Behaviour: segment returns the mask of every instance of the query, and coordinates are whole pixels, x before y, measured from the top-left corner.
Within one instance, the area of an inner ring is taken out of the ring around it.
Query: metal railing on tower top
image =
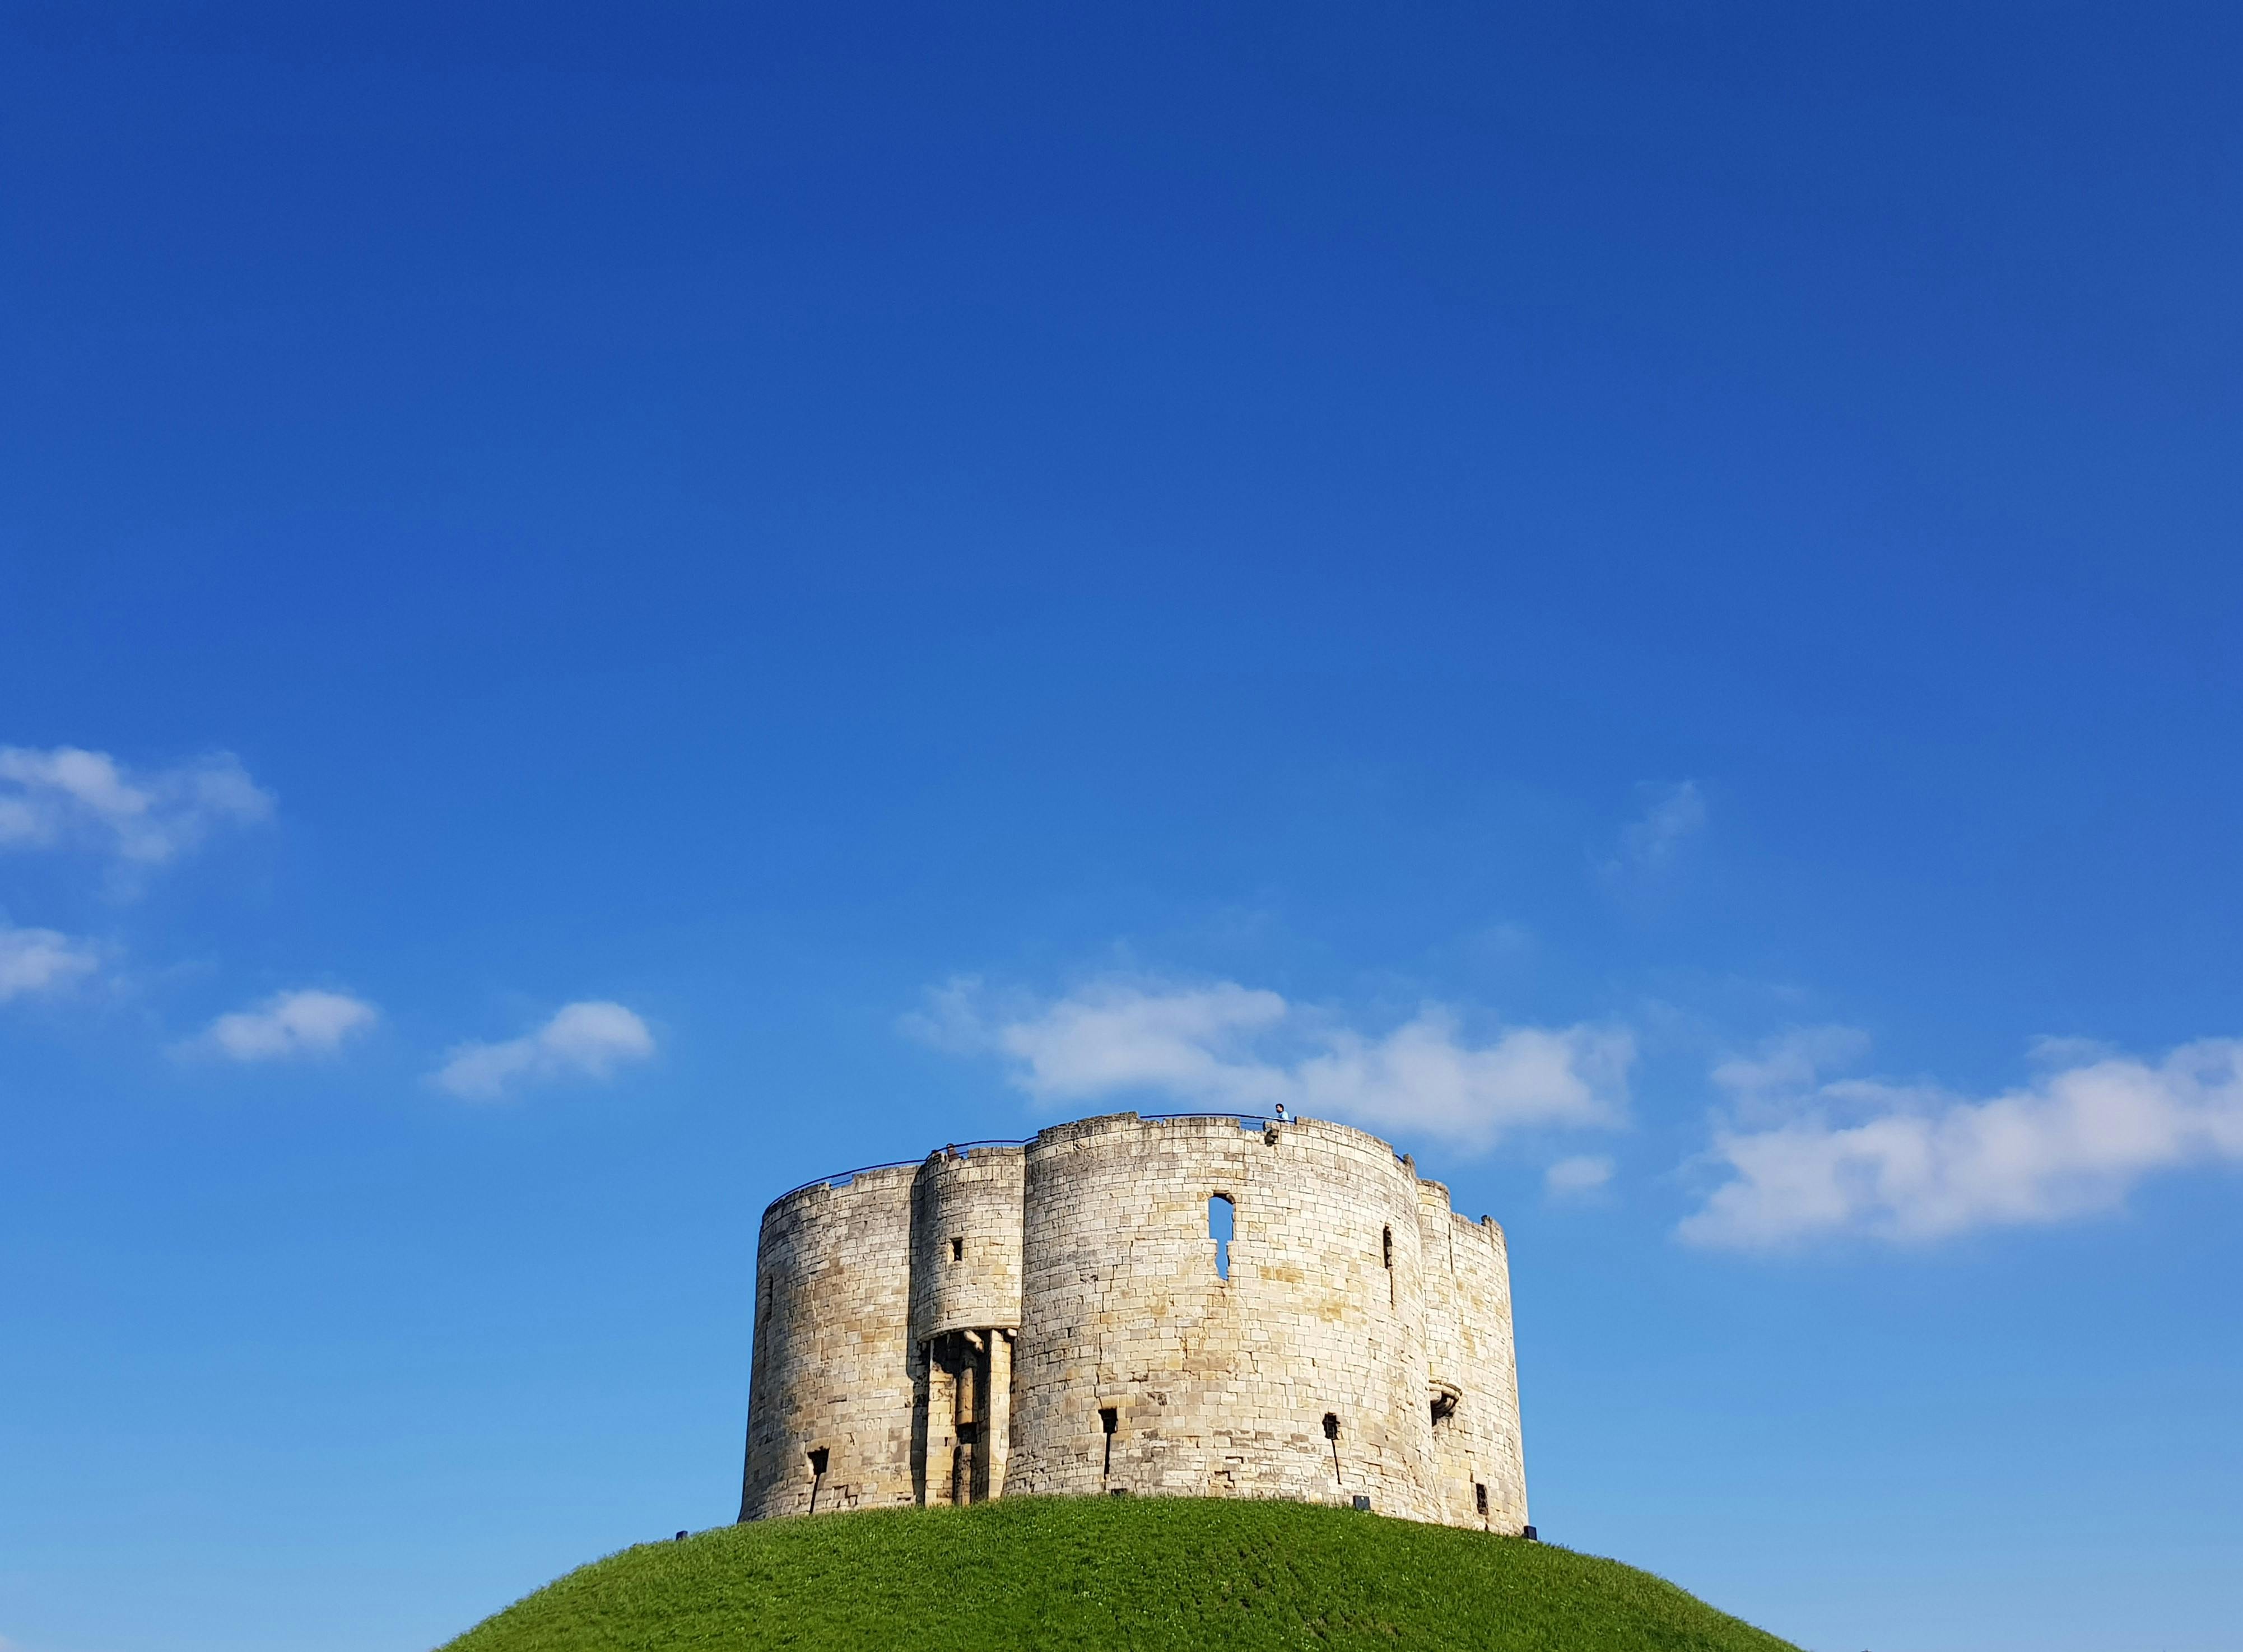
[[[947,1143],[919,1158],[866,1165],[812,1178],[776,1196],[771,1202],[774,1204],[801,1192],[818,1186],[845,1186],[859,1177],[883,1170],[917,1167],[946,1150],[965,1156],[975,1150],[994,1147],[1025,1147],[1036,1138],[986,1138],[969,1142]],[[1191,1119],[1229,1119],[1244,1127],[1263,1128],[1273,1122],[1267,1115],[1215,1111],[1188,1111],[1136,1116],[1143,1122],[1162,1122]]]

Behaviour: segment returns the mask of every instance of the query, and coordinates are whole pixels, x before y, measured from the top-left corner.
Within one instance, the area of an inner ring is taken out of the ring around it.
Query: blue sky
[[[11,1652],[424,1648],[578,1561],[734,1509],[759,1210],[807,1177],[1098,1110],[1292,1104],[1380,1129],[1512,1235],[1531,1498],[1552,1539],[1648,1566],[1817,1652],[2205,1652],[2238,1645],[2243,1005],[2238,436],[2243,436],[2243,30],[2222,7],[1760,7],[822,10],[219,5],[0,11],[0,1635]]]

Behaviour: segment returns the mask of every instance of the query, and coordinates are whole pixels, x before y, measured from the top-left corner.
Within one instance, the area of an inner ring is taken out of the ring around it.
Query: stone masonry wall
[[[1054,1127],[1023,1148],[981,1149],[788,1195],[765,1213],[758,1262],[758,1315],[742,1519],[829,1510],[1037,1494],[1249,1496],[1344,1503],[1365,1496],[1377,1512],[1513,1534],[1526,1520],[1505,1247],[1500,1229],[1454,1216],[1447,1192],[1375,1136],[1322,1120],[1270,1130],[1226,1117],[1147,1119],[1123,1113]],[[1219,1273],[1208,1201],[1221,1194],[1236,1211],[1227,1279]]]
[[[951,1330],[1000,1326],[1015,1330],[1020,1324],[1024,1150],[1016,1146],[980,1147],[958,1156],[930,1156],[913,1180],[911,1333],[915,1344]]]
[[[909,1337],[911,1168],[864,1173],[845,1186],[815,1185],[776,1202],[764,1215],[759,1244],[756,1318],[741,1520],[811,1512],[814,1490],[818,1512],[916,1501],[912,1470],[916,1352]],[[812,1452],[826,1452],[825,1475],[813,1474]]]
[[[1027,1150],[1023,1326],[1015,1358],[1010,1487],[1020,1492],[1259,1496],[1344,1502],[1360,1494],[1385,1513],[1434,1518],[1414,1177],[1381,1141],[1337,1124],[1302,1122],[1267,1136],[1228,1119],[1145,1121],[1126,1114],[1045,1131]],[[1218,1278],[1207,1204],[1214,1194],[1229,1195],[1236,1208],[1229,1280]],[[1101,1412],[1116,1413],[1109,1459]]]
[[[1418,1190],[1426,1278],[1425,1344],[1435,1397],[1432,1408],[1436,1487],[1445,1522],[1516,1534],[1527,1521],[1505,1249],[1501,1231],[1489,1217],[1476,1224],[1452,1212],[1448,1188],[1437,1182],[1421,1181]]]
[[[911,1337],[920,1355],[919,1427],[913,1444],[913,1471],[921,1501],[936,1505],[1002,1494],[1008,1454],[1012,1340],[1020,1319],[1024,1150],[1002,1145],[931,1154],[913,1178]]]

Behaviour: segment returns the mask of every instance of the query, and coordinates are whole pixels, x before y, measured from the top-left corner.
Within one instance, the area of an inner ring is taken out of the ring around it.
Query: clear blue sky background
[[[1020,1054],[1072,1006],[1212,1003],[1227,983],[1283,997],[1283,1024],[1207,1035],[1221,1070],[1286,1082],[1307,1056],[1427,1026],[1466,1057],[1535,1028],[1627,1057],[1569,1116],[1491,1079],[1418,1124],[1367,1090],[1349,1105],[1511,1232],[1534,1518],[1552,1539],[1649,1567],[1818,1652],[2206,1652],[2243,1645],[2243,1332],[2236,1093],[2160,1067],[2176,1046],[2241,1036],[2243,29],[2228,6],[926,9],[406,5],[7,7],[0,50],[0,1635],[22,1652],[425,1648],[582,1559],[734,1511],[758,1213],[805,1177],[1102,1109],[1209,1105],[1221,1085],[1074,1083]],[[1810,1156],[1862,1126],[1923,1130],[1960,1203],[1848,1189],[1835,1215],[1715,1221],[1739,1136]],[[2138,1154],[2067,1136],[2051,1085],[2109,1082],[2172,1142]],[[2011,1104],[2053,1170],[1954,1146]],[[535,1039],[557,1011],[619,1004],[621,1032]],[[64,748],[108,754],[111,792],[55,767]]]

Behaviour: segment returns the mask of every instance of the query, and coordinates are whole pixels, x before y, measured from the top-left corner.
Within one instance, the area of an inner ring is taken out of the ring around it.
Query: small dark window
[[[1475,1491],[1477,1511],[1481,1517],[1485,1517],[1489,1511],[1487,1489],[1485,1484],[1475,1483]]]
[[[1323,1431],[1327,1440],[1337,1440],[1339,1434],[1339,1420],[1335,1413],[1326,1413],[1323,1418]]]
[[[1209,1237],[1215,1241],[1216,1271],[1219,1278],[1227,1281],[1229,1276],[1229,1246],[1235,1236],[1236,1222],[1235,1204],[1229,1196],[1217,1193],[1209,1198],[1208,1209]]]
[[[1103,1407],[1099,1411],[1104,1441],[1101,1475],[1110,1473],[1113,1441],[1118,1425],[1118,1407]]]
[[[1391,1270],[1393,1266],[1393,1241],[1391,1227],[1383,1228],[1382,1242],[1383,1249],[1383,1262],[1385,1268]]]
[[[963,1238],[953,1237],[951,1241],[952,1259],[955,1261],[963,1260]]]
[[[822,1477],[827,1471],[830,1457],[829,1448],[820,1447],[810,1450],[807,1454],[814,1476]]]

